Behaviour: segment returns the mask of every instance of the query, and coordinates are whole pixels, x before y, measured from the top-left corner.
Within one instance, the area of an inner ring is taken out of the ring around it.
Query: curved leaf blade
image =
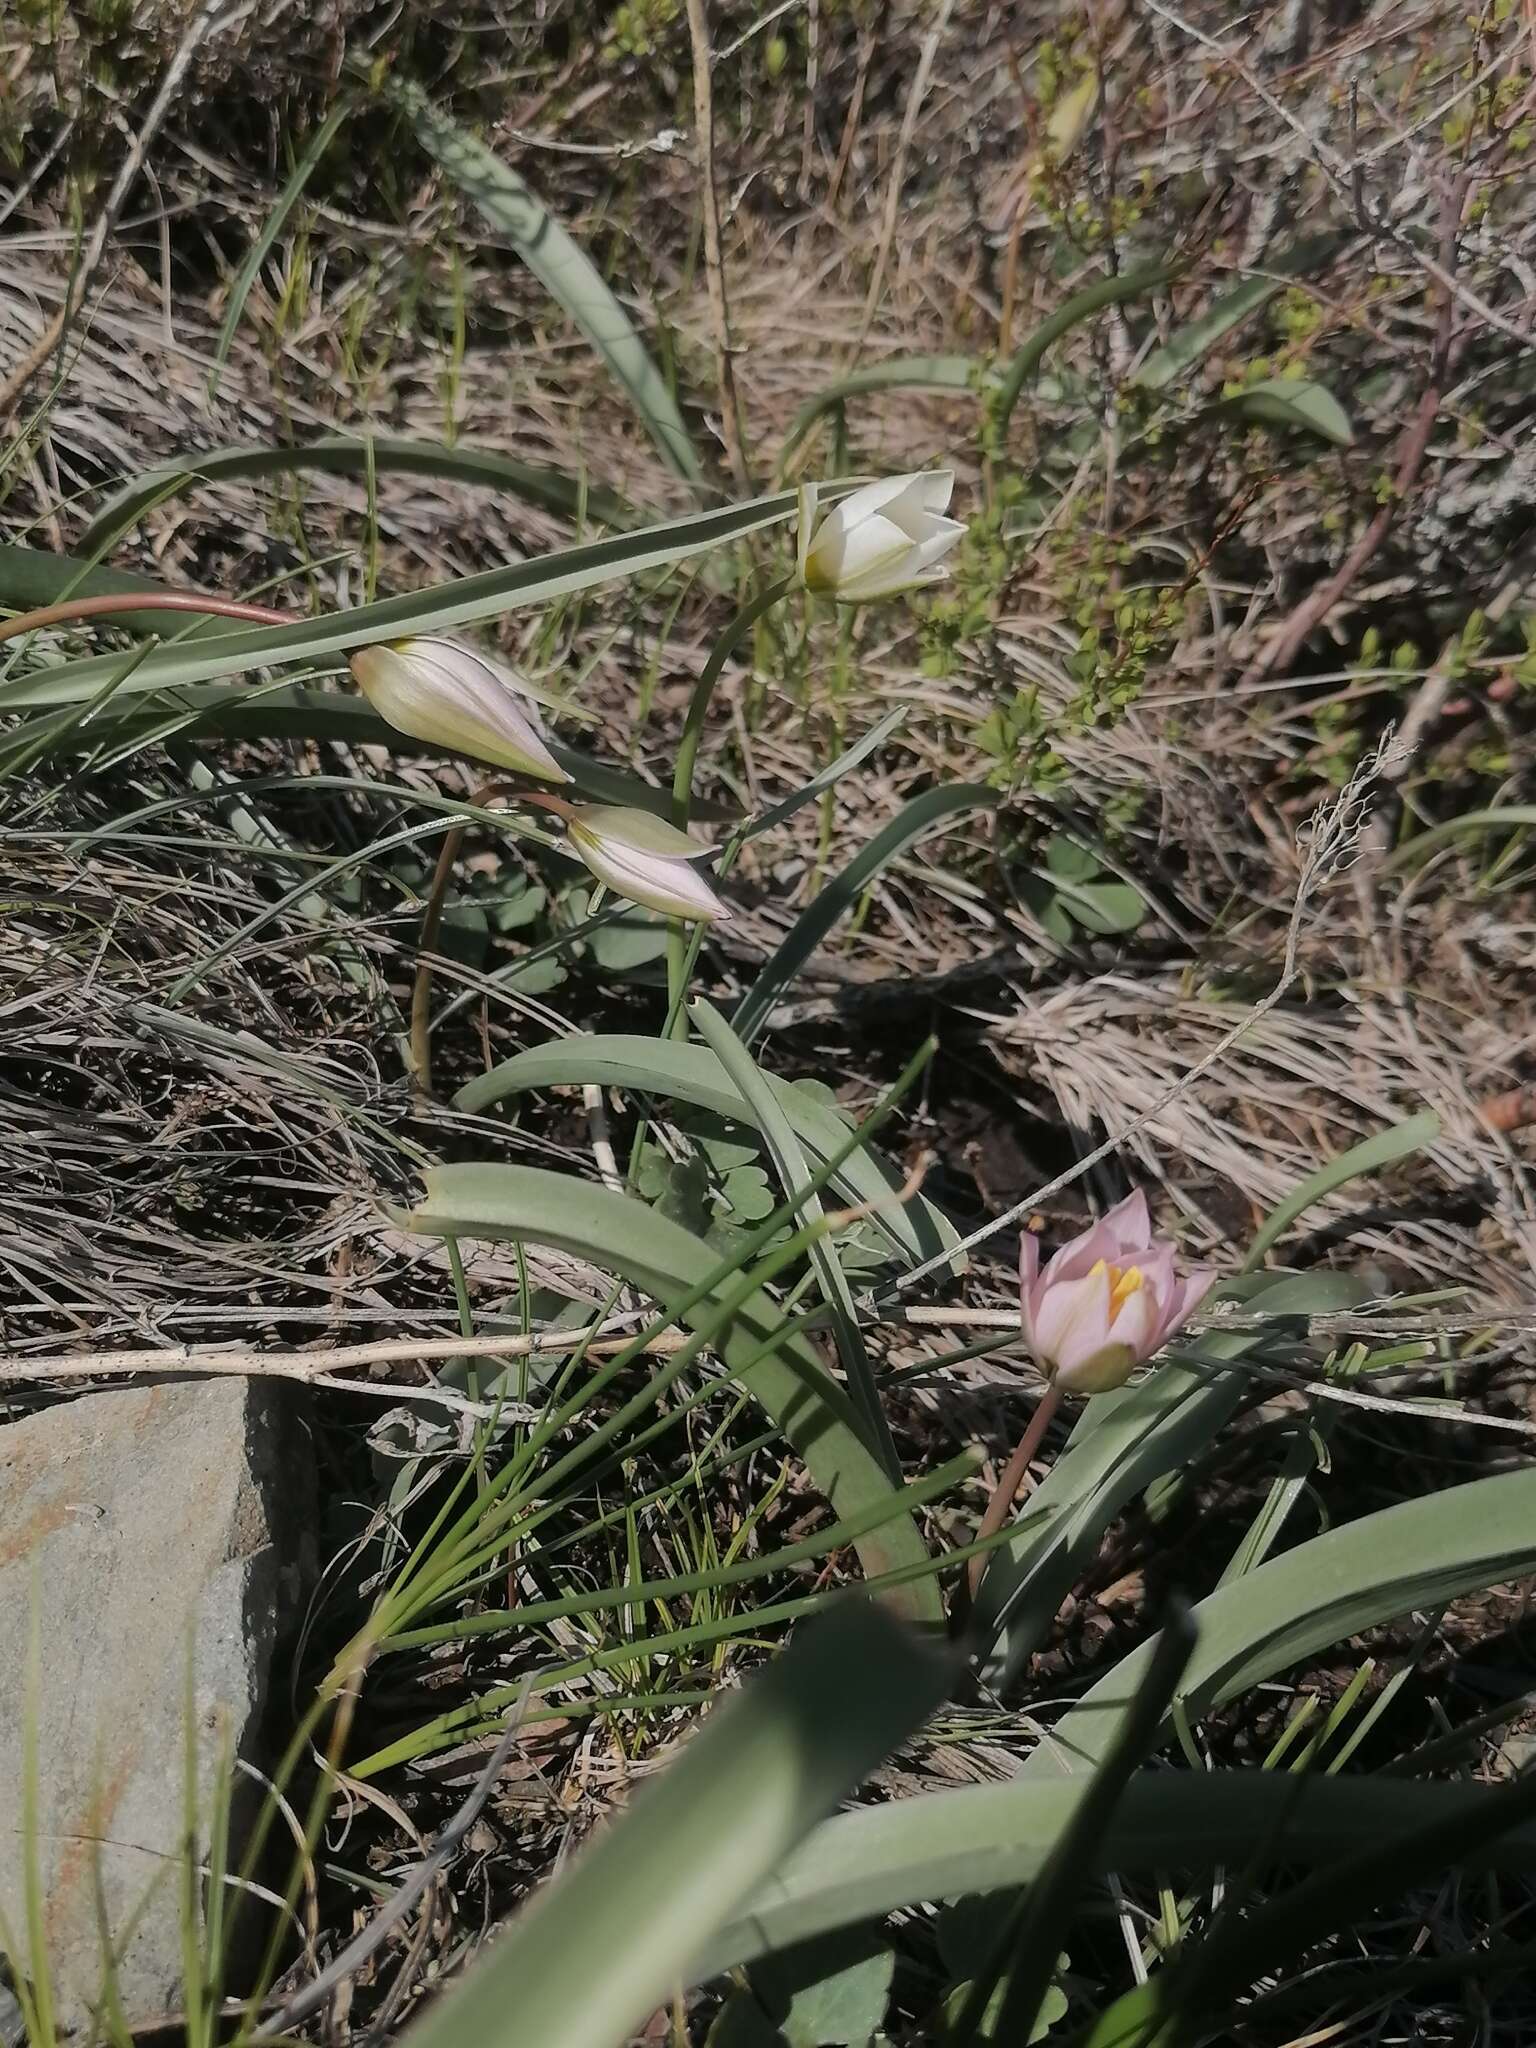
[[[446,632],[623,577],[667,567],[789,519],[797,510],[797,494],[779,491],[723,510],[699,512],[627,533],[577,545],[525,562],[289,624],[242,629],[151,651],[125,681],[121,656],[90,657],[0,683],[0,710],[32,709],[86,701],[120,680],[122,695],[202,683],[279,663],[318,662],[367,644],[415,632]]]
[[[775,1664],[715,1713],[658,1780],[518,1917],[509,1933],[406,2034],[412,2048],[477,2048],[538,2042],[542,2048],[609,2048],[632,2034],[689,1972],[700,1947],[800,1839],[940,1704],[952,1676],[950,1665],[869,1604],[853,1602],[806,1631]]]
[[[388,436],[370,437],[335,435],[298,447],[234,446],[211,449],[151,469],[119,489],[96,514],[77,545],[85,555],[103,553],[115,545],[152,506],[204,486],[305,472],[366,478],[369,473],[418,475],[509,493],[573,521],[584,512],[600,523],[621,528],[634,522],[634,511],[621,497],[599,486],[586,487],[558,469],[523,463],[490,451]]]
[[[436,108],[413,82],[397,77],[384,81],[383,94],[405,115],[422,145],[494,229],[507,237],[519,256],[578,327],[628,395],[664,459],[678,476],[690,482],[701,482],[703,472],[674,395],[643,344],[624,309],[593,264],[527,183],[473,136]]]
[[[910,801],[808,905],[741,1001],[732,1019],[733,1029],[748,1044],[764,1028],[774,1005],[833,926],[854,907],[863,891],[883,867],[906,850],[937,821],[961,811],[996,807],[1001,800],[999,793],[982,785],[965,784],[932,788]]]
[[[1084,1777],[1023,1777],[1000,1783],[933,1792],[837,1816],[813,1832],[706,1947],[695,1981],[701,1981],[795,1942],[931,1900],[1016,1888],[1037,1878],[1076,1811],[1087,1781]],[[1102,1839],[1097,1865],[1128,1875],[1207,1870],[1248,1860],[1260,1844],[1272,1844],[1276,1860],[1327,1865],[1360,1843],[1461,1811],[1491,1810],[1498,1794],[1481,1786],[1362,1777],[1315,1779],[1253,1769],[1200,1772],[1146,1770],[1132,1778]],[[1536,1869],[1536,1825],[1528,1825],[1488,1845],[1489,1863],[1518,1870]]]
[[[1526,1468],[1403,1502],[1320,1535],[1217,1590],[1193,1610],[1201,1636],[1186,1675],[1183,1697],[1191,1719],[1321,1649],[1420,1607],[1435,1607],[1472,1592],[1536,1572],[1536,1468]],[[1068,1712],[1024,1765],[1021,1775],[1068,1774],[1090,1767],[1112,1744],[1157,1638],[1121,1661]]]
[[[704,1047],[638,1035],[618,1034],[569,1037],[520,1052],[457,1091],[454,1107],[477,1114],[516,1092],[542,1087],[598,1085],[674,1099],[736,1121],[756,1124],[756,1117],[713,1052]],[[946,1217],[921,1197],[896,1207],[889,1201],[902,1179],[871,1147],[861,1146],[847,1158],[832,1179],[846,1201],[875,1206],[870,1219],[910,1267],[946,1252],[959,1238]],[[847,1146],[849,1127],[835,1110],[771,1074],[764,1077],[796,1135],[819,1166]]]
[[[1354,440],[1353,427],[1339,402],[1325,386],[1312,379],[1266,379],[1217,402],[1210,410],[1215,414],[1267,426],[1309,432],[1337,446],[1351,446]]]
[[[629,1195],[542,1169],[493,1163],[439,1166],[427,1173],[425,1199],[404,1218],[410,1228],[434,1236],[525,1241],[550,1246],[620,1274],[663,1304],[681,1300],[718,1268],[718,1254],[687,1230]],[[893,1482],[866,1443],[856,1412],[804,1336],[791,1331],[776,1304],[760,1289],[744,1304],[719,1348],[727,1367],[788,1440],[840,1518],[851,1519],[893,1495]],[[928,1553],[909,1514],[864,1535],[855,1547],[870,1577],[928,1563]],[[942,1612],[936,1587],[924,1578],[897,1596],[913,1618],[937,1622]],[[691,1326],[707,1325],[722,1305],[719,1289],[685,1313]]]

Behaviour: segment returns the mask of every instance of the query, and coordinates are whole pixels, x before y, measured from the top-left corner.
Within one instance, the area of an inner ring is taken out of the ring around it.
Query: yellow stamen
[[[1144,1276],[1140,1268],[1134,1266],[1122,1269],[1101,1259],[1092,1266],[1089,1277],[1095,1277],[1101,1273],[1107,1273],[1110,1285],[1110,1310],[1113,1318],[1133,1295],[1141,1290],[1144,1284]]]

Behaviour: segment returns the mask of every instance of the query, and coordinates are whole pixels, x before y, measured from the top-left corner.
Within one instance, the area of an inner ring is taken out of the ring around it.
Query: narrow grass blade
[[[1536,805],[1510,805],[1488,809],[1469,811],[1415,835],[1399,846],[1384,863],[1383,873],[1393,873],[1464,835],[1536,828]]]
[[[923,389],[976,394],[988,372],[981,359],[966,355],[923,355],[892,357],[844,377],[823,388],[796,411],[779,457],[781,472],[799,445],[823,416],[851,398],[882,391]]]
[[[1313,1538],[1216,1591],[1194,1609],[1201,1640],[1187,1676],[1184,1706],[1191,1719],[1328,1646],[1421,1607],[1431,1607],[1536,1571],[1536,1471],[1535,1466],[1403,1502]],[[1066,1714],[1022,1768],[1026,1777],[1086,1770],[1107,1753],[1155,1647],[1155,1638],[1116,1665]]]
[[[154,649],[125,688],[136,692],[209,682],[276,663],[324,661],[361,646],[415,632],[446,632],[608,582],[673,565],[789,519],[797,510],[797,493],[780,491],[721,511],[698,512],[640,530],[570,547],[537,559],[283,626],[247,628],[200,641]],[[91,657],[0,684],[0,710],[32,709],[87,699],[118,673],[118,657]]]
[[[908,714],[904,708],[899,707],[889,713],[849,748],[819,770],[803,784],[777,803],[754,815],[743,831],[743,838],[750,840],[784,823],[806,804],[839,781],[884,744],[904,723]],[[702,815],[695,798],[694,816]]]
[[[753,1121],[761,1131],[784,1196],[793,1203],[796,1224],[818,1225],[826,1215],[819,1195],[809,1188],[810,1171],[791,1123],[768,1080],[722,1016],[702,997],[690,1004],[689,1016],[751,1111]],[[844,1374],[865,1426],[866,1440],[894,1481],[900,1477],[900,1464],[863,1339],[858,1312],[831,1235],[813,1238],[808,1255],[830,1314]]]
[[[1440,1132],[1440,1120],[1434,1113],[1426,1110],[1354,1146],[1305,1179],[1267,1218],[1252,1242],[1242,1270],[1251,1271],[1260,1267],[1268,1252],[1311,1207],[1354,1178],[1378,1172],[1432,1143]]]
[[[865,889],[890,861],[900,855],[936,822],[962,811],[994,807],[1001,801],[999,793],[979,784],[934,787],[911,801],[808,905],[741,1001],[732,1019],[733,1029],[748,1044],[764,1029],[771,1011],[833,926],[854,907]]]
[[[344,97],[338,100],[309,142],[241,265],[233,284],[217,341],[208,386],[209,399],[216,397],[220,379],[249,296],[264,263],[319,162],[352,109],[351,99]]]
[[[1153,1746],[1195,1645],[1197,1632],[1187,1608],[1180,1603],[1165,1625],[1115,1744],[1084,1787],[1081,1798],[1057,1838],[1036,1881],[1030,1885],[1005,1934],[998,1967],[1011,1960],[1007,1987],[994,2031],[997,2040],[1029,2042],[1083,1887],[1100,1854],[1102,1841],[1131,1776]],[[979,1976],[946,2048],[969,2048],[1002,1970],[996,1966]]]
[[[1015,1888],[1035,1881],[1082,1801],[1086,1779],[1015,1777],[1004,1782],[932,1792],[838,1816],[819,1827],[719,1932],[700,1959],[700,1981],[794,1943],[928,1901]],[[1261,1847],[1278,1862],[1330,1865],[1363,1842],[1448,1815],[1488,1813],[1498,1795],[1481,1786],[1372,1777],[1306,1778],[1247,1769],[1204,1772],[1145,1770],[1132,1777],[1101,1840],[1095,1865],[1130,1876],[1175,1871],[1204,1872],[1246,1861]],[[1486,1863],[1519,1871],[1536,1870],[1536,1825],[1528,1824],[1487,1844]]]
[[[440,1167],[427,1174],[425,1200],[404,1219],[413,1230],[466,1239],[508,1239],[558,1248],[621,1275],[663,1304],[681,1300],[717,1268],[717,1254],[680,1225],[630,1196],[540,1168],[471,1164]],[[851,1519],[891,1494],[894,1483],[869,1447],[857,1414],[804,1337],[792,1332],[772,1299],[760,1291],[745,1302],[721,1348],[727,1366],[791,1444],[840,1517]],[[928,1553],[909,1515],[864,1535],[856,1548],[868,1576],[928,1562]],[[940,1605],[932,1582],[918,1582],[905,1602],[918,1619],[936,1620]],[[691,1327],[706,1322],[721,1303],[718,1291],[684,1314]]]
[[[454,1107],[477,1114],[518,1091],[543,1087],[600,1085],[684,1102],[734,1120],[757,1124],[754,1108],[737,1090],[717,1056],[707,1048],[637,1035],[570,1036],[517,1054],[459,1090]],[[871,1224],[879,1228],[906,1265],[915,1266],[943,1252],[959,1240],[947,1217],[920,1197],[899,1205],[891,1201],[902,1177],[869,1146],[861,1146],[849,1155],[832,1179],[845,1201],[872,1205]],[[819,1165],[847,1147],[849,1127],[835,1109],[775,1076],[764,1077],[797,1138]]]
[[[523,463],[490,451],[387,436],[367,437],[335,435],[298,447],[238,446],[215,448],[151,469],[121,488],[98,511],[77,545],[81,555],[101,554],[115,545],[153,505],[206,486],[307,472],[364,478],[394,474],[418,475],[508,493],[573,521],[582,515],[615,528],[634,524],[634,509],[614,493],[553,468]]]
[[[704,474],[673,393],[651,358],[624,309],[594,266],[531,187],[474,137],[435,107],[414,83],[397,77],[383,82],[382,93],[410,123],[421,144],[494,229],[506,237],[553,298],[581,330],[627,394],[665,460],[678,476],[695,483]]]
[[[1073,295],[1028,338],[1018,351],[1000,381],[996,410],[997,431],[1005,433],[1025,385],[1034,375],[1051,347],[1074,327],[1105,308],[1144,297],[1177,275],[1177,267],[1167,263],[1154,263],[1120,275],[1107,277]]]
[[[661,1778],[640,1792],[631,1811],[584,1853],[572,1870],[541,1896],[462,1983],[449,1991],[406,2036],[411,2048],[487,2048],[538,2043],[540,2048],[616,2048],[691,1974],[694,1959],[719,1926],[797,1843],[942,1701],[952,1674],[950,1665],[872,1607],[852,1602],[805,1633],[787,1654],[714,1715]]]

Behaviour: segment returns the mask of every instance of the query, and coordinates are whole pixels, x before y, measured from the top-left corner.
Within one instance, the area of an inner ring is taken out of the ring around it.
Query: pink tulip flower
[[[1134,1369],[1159,1351],[1199,1307],[1219,1276],[1212,1270],[1193,1270],[1180,1279],[1175,1270],[1175,1247],[1170,1240],[1153,1238],[1146,1196],[1138,1190],[1055,1254],[1041,1272],[1039,1244],[1029,1231],[1022,1236],[1020,1259],[1021,1309],[1025,1338],[1038,1363],[1054,1383],[1069,1392],[1090,1396],[1122,1386]]]

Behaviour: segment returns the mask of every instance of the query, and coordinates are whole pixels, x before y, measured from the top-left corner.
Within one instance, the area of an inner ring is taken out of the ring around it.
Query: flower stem
[[[685,831],[691,819],[695,764],[716,683],[730,655],[763,616],[789,591],[795,579],[791,574],[777,579],[744,603],[721,632],[695,684],[677,754],[672,787],[672,822]],[[685,920],[671,920],[668,937],[668,983],[672,1036],[686,1035],[683,1006],[688,969],[689,927]]]
[[[468,825],[462,821],[454,825],[443,840],[433,876],[418,943],[418,961],[412,994],[410,1025],[411,1060],[417,1091],[423,1096],[431,1095],[430,1003],[433,974],[431,961],[440,933],[448,883],[462,847]],[[496,777],[475,788],[468,802],[478,809],[513,786]]]
[[[1046,1432],[1060,1404],[1062,1390],[1059,1382],[1053,1380],[1047,1385],[1015,1450],[997,1484],[978,1528],[975,1540],[981,1541],[997,1534],[1007,1522]],[[971,1559],[968,1575],[968,1593],[973,1598],[990,1559],[990,1553],[984,1553]]]
[[[70,598],[20,615],[0,624],[0,642],[52,625],[117,614],[163,610],[221,616],[249,623],[278,625],[293,624],[293,614],[252,603],[188,592],[151,591],[110,593]]]

